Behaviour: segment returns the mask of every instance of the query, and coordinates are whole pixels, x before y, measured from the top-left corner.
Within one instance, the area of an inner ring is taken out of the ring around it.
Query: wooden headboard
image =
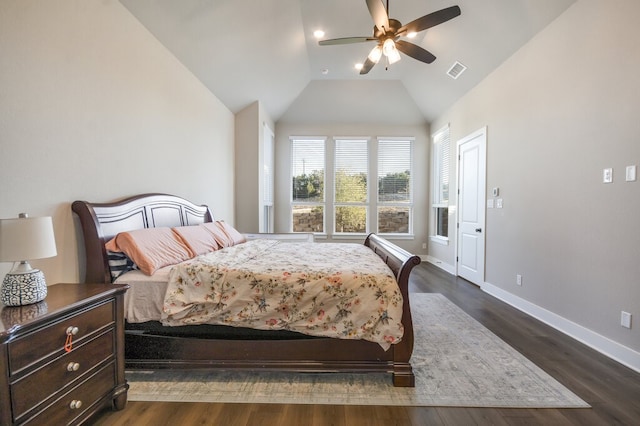
[[[143,228],[162,227],[171,227],[193,225],[214,220],[212,213],[206,205],[196,205],[187,200],[176,196],[165,194],[143,194],[109,203],[92,203],[84,201],[76,201],[72,203],[72,209],[79,217],[84,238],[86,261],[86,275],[85,282],[96,283],[110,283],[111,279],[105,243],[119,233]]]

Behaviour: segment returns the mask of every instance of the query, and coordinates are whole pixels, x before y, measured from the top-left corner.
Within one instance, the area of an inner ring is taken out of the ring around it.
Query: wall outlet
[[[623,311],[621,311],[621,326],[627,328],[631,329],[631,324],[632,316],[630,313]]]
[[[523,285],[522,284],[522,275],[518,274],[516,276],[516,284],[519,286]]]
[[[422,245],[422,249],[427,249],[427,243],[423,243]]]

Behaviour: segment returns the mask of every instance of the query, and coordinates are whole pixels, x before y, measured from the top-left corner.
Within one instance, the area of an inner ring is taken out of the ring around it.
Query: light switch
[[[494,207],[494,199],[490,198],[492,199],[487,199],[487,208],[489,209],[493,209]]]
[[[496,198],[496,208],[501,209],[503,208],[503,200],[502,198],[498,198],[497,200]]]
[[[636,165],[631,165],[626,167],[626,180],[627,182],[636,181]]]
[[[611,168],[606,168],[604,169],[603,170],[603,183],[612,183],[613,181],[613,169]]]

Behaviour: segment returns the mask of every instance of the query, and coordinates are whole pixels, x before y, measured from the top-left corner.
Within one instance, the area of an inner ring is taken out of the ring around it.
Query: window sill
[[[377,235],[386,239],[401,240],[414,240],[415,236],[412,234],[407,234],[387,233],[379,233]]]
[[[335,233],[330,235],[324,234],[328,239],[336,240],[361,240],[367,237],[370,233]],[[413,240],[415,235],[411,234],[405,234],[375,233],[380,237],[391,240]]]
[[[330,235],[331,240],[361,240],[365,238],[369,234],[365,233],[335,233]]]
[[[315,240],[361,240],[367,237],[370,233],[352,233],[354,234],[346,233],[336,233],[332,234],[320,233],[313,233]],[[378,233],[377,235],[386,239],[395,240],[414,240],[415,236],[412,234],[390,234]]]
[[[433,242],[442,245],[449,245],[449,238],[440,236],[431,236],[429,240]]]

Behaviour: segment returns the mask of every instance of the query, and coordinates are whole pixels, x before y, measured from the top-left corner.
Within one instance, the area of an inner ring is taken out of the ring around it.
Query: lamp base
[[[11,272],[6,275],[3,281],[0,295],[0,299],[5,306],[21,306],[36,303],[42,301],[47,295],[47,288],[44,275],[39,269],[33,269],[28,272],[16,273]]]

